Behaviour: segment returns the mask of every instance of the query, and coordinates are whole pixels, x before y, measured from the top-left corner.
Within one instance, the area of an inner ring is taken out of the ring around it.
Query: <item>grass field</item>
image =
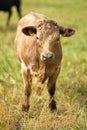
[[[63,50],[63,54],[62,67],[61,72],[57,81],[55,97],[57,102],[57,111],[52,113],[48,107],[48,95],[47,90],[45,84],[44,86],[40,85],[42,90],[41,95],[37,95],[38,84],[37,87],[34,83],[30,103],[31,107],[29,113],[23,115],[21,111],[21,107],[23,99],[23,90],[22,79],[20,71],[20,66],[16,59],[14,49],[14,41],[18,19],[17,14],[14,7],[13,10],[13,15],[8,28],[5,25],[7,14],[0,12],[0,130],[87,130],[87,1],[85,0],[30,0],[22,0],[22,14],[24,15],[28,13],[29,11],[34,10],[38,12],[43,13],[51,19],[55,20],[61,25],[66,26],[73,27],[76,31],[75,35],[69,38],[65,38],[61,37],[62,46]]]

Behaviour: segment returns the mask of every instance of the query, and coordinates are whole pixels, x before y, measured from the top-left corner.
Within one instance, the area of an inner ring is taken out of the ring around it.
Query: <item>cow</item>
[[[60,35],[65,36],[63,37],[68,37],[72,36],[75,32],[75,30],[71,28],[67,27],[60,26],[54,21],[49,19],[45,16],[36,12],[30,12],[30,13],[26,15],[19,21],[16,34],[14,46],[15,46],[15,50],[17,58],[21,65],[21,70],[23,79],[24,87],[24,101],[22,106],[22,110],[26,112],[29,110],[30,104],[30,98],[32,86],[32,79],[35,75],[40,83],[44,84],[46,80],[47,82],[47,88],[49,95],[49,107],[51,111],[57,109],[56,104],[55,98],[54,97],[56,86],[56,81],[59,74],[60,73],[62,56],[62,51],[60,39]]]
[[[21,9],[20,8],[21,4],[21,0],[0,0],[0,11],[3,11],[8,12],[8,17],[6,25],[8,26],[9,24],[10,19],[12,15],[12,7],[15,6],[17,10],[19,17],[20,19],[21,17]]]

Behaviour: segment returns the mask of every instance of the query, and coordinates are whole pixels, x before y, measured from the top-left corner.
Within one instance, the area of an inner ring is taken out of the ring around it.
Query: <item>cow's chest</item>
[[[50,64],[40,64],[38,68],[36,65],[32,65],[30,68],[31,75],[32,75],[38,78],[38,80],[42,83],[44,83],[46,80],[48,78],[56,73],[58,67]]]

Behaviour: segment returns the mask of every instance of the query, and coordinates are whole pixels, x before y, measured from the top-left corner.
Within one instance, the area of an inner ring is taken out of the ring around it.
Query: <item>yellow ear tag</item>
[[[32,36],[36,35],[35,34],[34,32],[30,31],[29,30],[29,35]]]

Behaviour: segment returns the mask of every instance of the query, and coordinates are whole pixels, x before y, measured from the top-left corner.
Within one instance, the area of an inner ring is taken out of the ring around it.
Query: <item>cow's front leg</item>
[[[22,69],[22,74],[24,86],[24,99],[25,97],[24,102],[22,106],[22,110],[26,112],[29,110],[29,105],[30,107],[29,103],[29,99],[31,92],[31,77],[29,69],[26,68],[28,67],[23,66]]]
[[[49,94],[49,100],[50,98],[49,102],[50,100],[49,106],[51,111],[54,110],[56,110],[57,109],[56,104],[55,98],[54,97],[56,86],[56,82],[58,75],[60,71],[60,68],[57,73],[56,71],[55,74],[49,77],[47,86]]]
[[[9,10],[8,14],[9,12],[7,21],[6,26],[10,25],[9,24],[9,22],[11,18],[12,14],[12,10]]]
[[[51,77],[50,77],[48,82],[48,86],[46,87],[48,87],[49,97],[49,106],[51,110],[55,110],[56,108],[56,102],[54,98],[55,91],[56,83],[51,81],[54,79]]]

